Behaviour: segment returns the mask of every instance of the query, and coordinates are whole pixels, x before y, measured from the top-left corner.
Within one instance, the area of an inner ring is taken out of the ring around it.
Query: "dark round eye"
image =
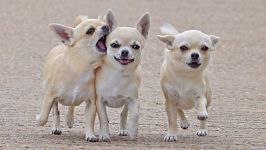
[[[109,45],[113,48],[119,48],[120,46],[120,45],[116,43],[113,43]]]
[[[135,44],[131,46],[133,49],[137,50],[141,47],[139,45]]]
[[[188,49],[188,47],[184,45],[182,46],[180,46],[180,50],[183,51],[189,50]]]
[[[86,33],[87,34],[89,35],[94,33],[95,29],[95,28],[92,27],[88,29]]]
[[[202,46],[201,49],[203,51],[207,51],[209,48],[206,46]]]

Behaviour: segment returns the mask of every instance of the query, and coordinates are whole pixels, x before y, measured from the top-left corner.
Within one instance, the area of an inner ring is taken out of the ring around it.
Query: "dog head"
[[[142,51],[143,47],[144,48],[150,26],[150,15],[146,12],[139,20],[135,28],[131,27],[116,27],[116,21],[113,17],[111,21],[113,25],[111,33],[108,35],[106,43],[107,47],[107,58],[108,62],[117,68],[131,70],[135,70],[132,68],[136,68],[139,65]]]
[[[106,24],[105,22],[98,19],[89,19],[85,16],[80,16],[76,18],[75,25],[74,27],[65,26],[60,24],[54,23],[50,24],[49,27],[62,42],[64,44],[69,47],[79,48],[80,49],[85,49],[89,52],[100,54],[100,55],[105,54],[107,49],[105,44],[106,38],[110,31],[110,25],[108,21],[112,15],[113,14],[107,14],[106,19]]]
[[[161,31],[164,35],[158,35],[158,37],[161,41],[167,45],[167,49],[169,50],[170,58],[169,62],[170,61],[174,64],[176,69],[178,69],[182,71],[202,71],[208,66],[210,58],[210,51],[214,50],[214,47],[217,43],[220,38],[216,36],[212,35],[208,35],[200,31],[196,30],[190,30],[180,33],[171,25],[170,24],[166,24],[161,27]]]

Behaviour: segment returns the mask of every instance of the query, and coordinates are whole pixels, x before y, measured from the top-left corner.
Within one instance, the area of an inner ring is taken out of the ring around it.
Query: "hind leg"
[[[60,123],[60,114],[58,108],[58,102],[56,101],[54,101],[53,108],[53,123],[52,134],[59,135],[61,134]]]
[[[119,136],[127,136],[128,134],[126,127],[128,112],[128,107],[126,103],[120,115],[120,127]]]
[[[53,97],[52,96],[49,92],[47,92],[43,101],[41,109],[41,113],[40,114],[36,116],[36,120],[38,125],[41,126],[45,125],[47,123],[49,114],[50,112],[55,98]]]
[[[74,111],[75,107],[73,106],[68,106],[68,108],[66,118],[66,122],[68,127],[71,128],[73,127],[74,121]]]

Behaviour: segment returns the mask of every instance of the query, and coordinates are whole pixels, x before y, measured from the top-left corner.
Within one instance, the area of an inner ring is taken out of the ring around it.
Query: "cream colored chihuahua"
[[[162,42],[166,44],[165,56],[164,61],[161,68],[160,80],[162,89],[166,100],[165,106],[168,118],[169,129],[167,134],[164,138],[165,141],[177,141],[177,114],[180,119],[180,125],[182,129],[186,129],[189,127],[189,123],[183,111],[189,109],[196,108],[198,113],[197,117],[200,121],[200,127],[196,134],[199,136],[207,136],[206,121],[208,117],[207,109],[210,105],[211,101],[211,91],[209,83],[206,72],[207,67],[209,63],[210,57],[210,51],[214,50],[214,47],[220,38],[215,36],[205,34],[200,31],[195,30],[191,30],[180,33],[170,24],[166,24],[161,27],[161,31],[163,35],[158,35],[158,37]]]
[[[126,136],[129,134],[130,140],[135,140],[137,136],[138,130],[139,110],[138,93],[141,80],[141,74],[140,63],[142,50],[143,50],[150,26],[150,17],[148,13],[145,13],[140,19],[137,24],[136,28],[130,27],[121,27],[113,28],[111,32],[107,37],[106,43],[107,47],[107,54],[105,58],[102,67],[97,70],[96,75],[96,87],[97,99],[96,103],[97,107],[97,112],[99,117],[100,123],[100,129],[99,140],[104,142],[110,141],[109,128],[108,123],[108,119],[106,110],[106,106],[117,108],[124,106],[121,113],[120,124],[120,129],[119,136]],[[110,20],[115,27],[116,25],[116,21],[114,17],[113,20]],[[128,125],[127,127],[127,117],[129,114]]]
[[[59,113],[58,108],[58,102],[64,105],[69,106],[68,113],[66,120],[68,127],[72,128],[73,122],[74,106],[78,106],[85,101],[86,105],[85,115],[86,121],[86,141],[97,141],[98,139],[94,134],[94,123],[96,112],[95,69],[102,65],[102,56],[107,53],[105,43],[106,37],[109,32],[109,23],[106,23],[98,19],[89,19],[85,17],[77,17],[74,28],[54,23],[49,25],[51,29],[62,42],[63,44],[52,49],[49,53],[44,68],[44,83],[47,90],[43,102],[40,115],[36,118],[38,125],[42,126],[46,124],[51,109],[53,106],[53,113],[54,117],[52,133],[55,134],[61,134]],[[106,19],[112,18],[112,14],[108,13]]]

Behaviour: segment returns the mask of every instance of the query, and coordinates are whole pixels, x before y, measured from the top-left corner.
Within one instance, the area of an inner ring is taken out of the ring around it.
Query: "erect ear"
[[[74,29],[70,27],[65,26],[60,24],[53,23],[49,25],[49,27],[62,42],[63,43],[66,45],[70,46],[74,44],[73,31]]]
[[[137,24],[137,27],[136,27],[139,32],[146,38],[147,38],[150,27],[150,15],[147,11],[139,20]]]
[[[160,28],[161,33],[167,35],[173,35],[178,34],[178,32],[174,26],[168,23],[164,23]]]
[[[173,49],[173,45],[175,38],[175,36],[173,35],[157,35],[158,39],[164,43],[165,43],[168,49]]]
[[[220,39],[221,38],[213,35],[210,35],[210,38],[212,42],[212,45],[215,46],[217,44]]]
[[[83,21],[89,18],[87,17],[89,16],[86,16],[80,15],[76,17],[74,23],[74,27],[75,27],[81,23]]]
[[[107,12],[106,17],[106,22],[110,28],[110,31],[112,31],[116,28],[117,24],[115,17],[111,9],[110,8]]]

